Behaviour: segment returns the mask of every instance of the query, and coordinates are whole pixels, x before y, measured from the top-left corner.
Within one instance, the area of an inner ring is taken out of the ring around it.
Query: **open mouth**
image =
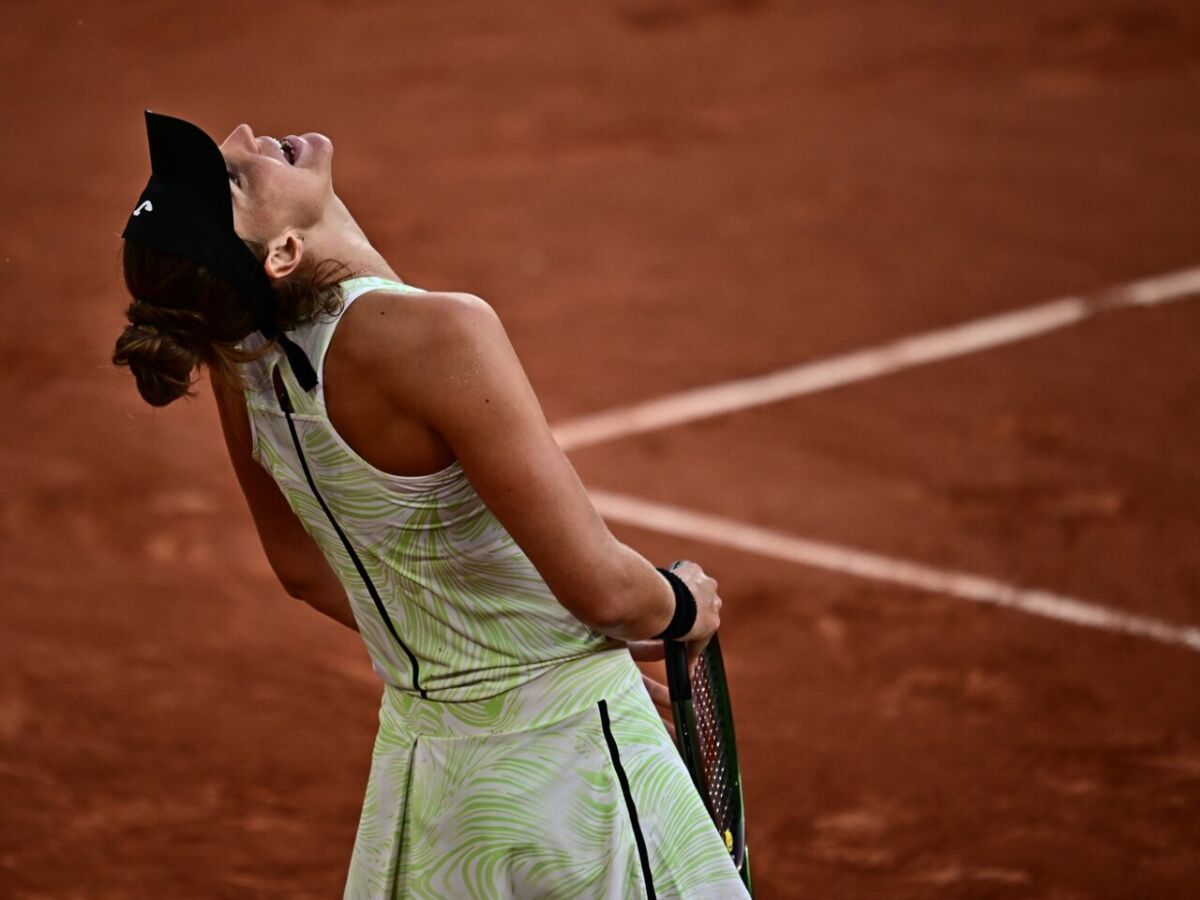
[[[291,143],[290,139],[286,138],[281,139],[272,137],[267,137],[266,139],[274,142],[284,157],[287,163],[294,166],[296,162],[298,154],[297,148]]]

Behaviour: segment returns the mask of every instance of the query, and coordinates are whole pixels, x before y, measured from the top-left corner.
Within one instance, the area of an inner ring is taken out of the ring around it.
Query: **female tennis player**
[[[186,121],[146,112],[152,174],[123,231],[129,325],[117,341],[113,361],[131,368],[143,399],[160,407],[188,393],[198,367],[209,372],[230,457],[268,559],[287,592],[360,633],[384,685],[378,734],[345,890],[346,898],[654,897],[723,898],[748,896],[641,680],[630,653],[664,637],[702,643],[718,626],[720,603],[715,582],[693,563],[665,573],[610,535],[554,438],[497,316],[483,300],[467,294],[427,292],[406,284],[371,244],[332,188],[332,142],[316,132],[277,140],[238,126],[220,146]]]

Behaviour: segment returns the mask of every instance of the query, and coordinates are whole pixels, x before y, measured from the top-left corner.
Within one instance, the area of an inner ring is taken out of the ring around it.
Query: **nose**
[[[227,137],[220,147],[224,150],[243,149],[257,154],[257,146],[253,132],[247,124],[243,123],[237,126]]]

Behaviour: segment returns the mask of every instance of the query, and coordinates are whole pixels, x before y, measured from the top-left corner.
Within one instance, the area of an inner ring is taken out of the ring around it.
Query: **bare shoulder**
[[[394,359],[398,350],[424,357],[458,347],[464,349],[478,341],[487,342],[503,335],[503,329],[493,308],[479,296],[462,292],[423,292],[415,293],[380,290],[361,295],[345,312],[338,327],[339,351],[358,361]]]
[[[371,385],[368,390],[382,408],[411,415],[436,428],[438,417],[468,401],[483,383],[503,379],[520,379],[524,376],[499,319],[491,306],[478,296],[469,293],[376,291],[360,296],[344,313],[325,359],[327,398],[331,384]]]

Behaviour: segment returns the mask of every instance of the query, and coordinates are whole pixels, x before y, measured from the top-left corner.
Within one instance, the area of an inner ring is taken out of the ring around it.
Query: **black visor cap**
[[[145,110],[145,117],[151,164],[151,176],[126,224],[122,237],[160,251],[197,261],[231,286],[246,305],[256,329],[269,338],[280,337],[299,382],[308,390],[317,383],[315,374],[299,349],[277,331],[273,317],[274,293],[259,261],[234,230],[232,196],[226,164],[217,144],[200,128],[185,120]]]

